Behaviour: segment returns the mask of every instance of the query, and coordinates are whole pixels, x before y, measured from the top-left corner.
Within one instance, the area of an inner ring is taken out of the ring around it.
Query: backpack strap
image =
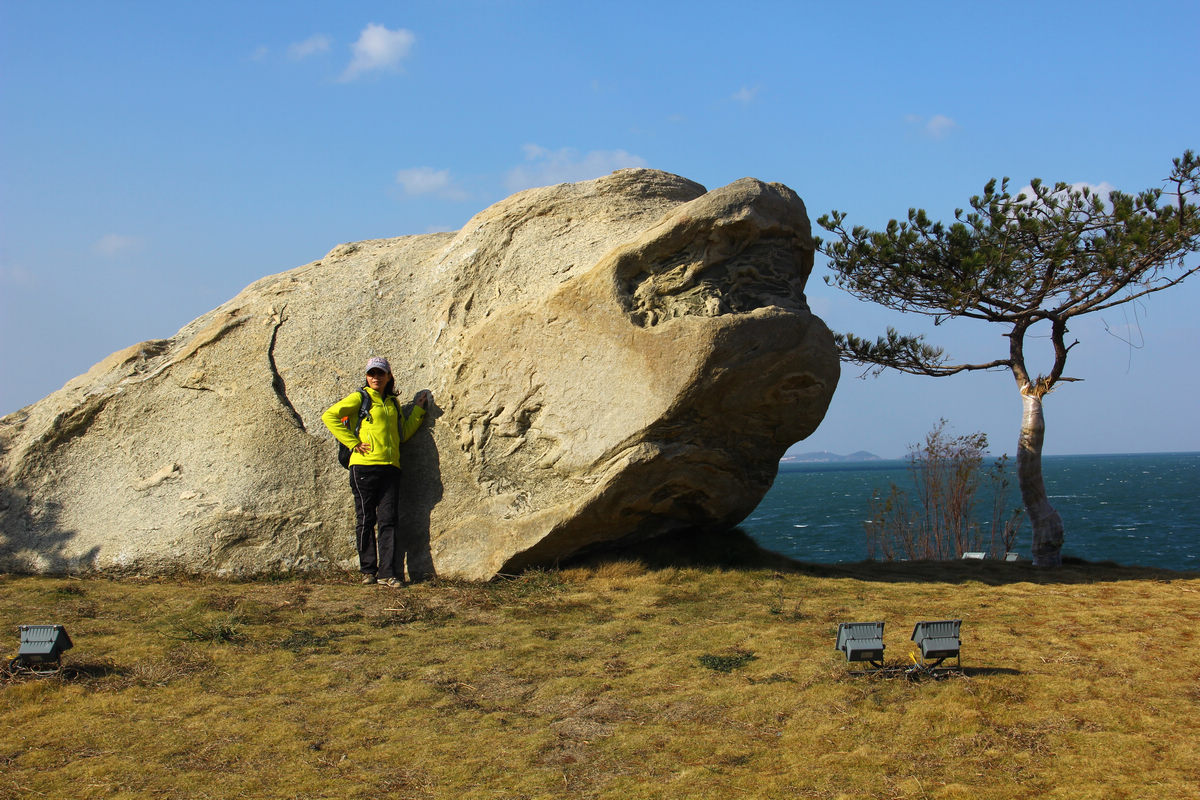
[[[358,420],[355,429],[355,435],[357,436],[364,418],[373,423],[373,419],[370,413],[370,409],[372,405],[372,401],[368,393],[365,388],[359,388],[360,402],[360,407],[358,415]]]

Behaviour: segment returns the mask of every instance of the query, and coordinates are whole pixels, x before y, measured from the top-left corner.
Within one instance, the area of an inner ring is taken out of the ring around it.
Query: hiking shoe
[[[394,577],[388,578],[379,581],[380,585],[392,588],[401,588],[404,584],[400,579]]]
[[[364,574],[361,581],[362,585],[372,585],[378,583],[376,576],[373,574]]]

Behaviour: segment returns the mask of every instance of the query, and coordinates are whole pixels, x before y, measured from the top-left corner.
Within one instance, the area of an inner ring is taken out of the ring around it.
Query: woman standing
[[[400,475],[399,446],[411,437],[423,420],[431,400],[429,392],[423,390],[417,394],[412,411],[405,417],[396,399],[392,372],[387,358],[373,357],[367,362],[365,391],[371,403],[356,433],[345,421],[358,419],[363,396],[357,390],[322,413],[322,421],[338,440],[352,451],[349,462],[350,482],[356,513],[356,543],[363,584],[381,583],[394,588],[402,585],[402,576],[397,576],[394,563]]]

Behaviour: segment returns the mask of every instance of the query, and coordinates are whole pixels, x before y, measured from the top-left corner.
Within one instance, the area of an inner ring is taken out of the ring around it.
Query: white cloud
[[[265,45],[258,45],[249,58],[254,61],[264,61],[270,54],[270,49]]]
[[[37,284],[37,279],[33,272],[19,265],[7,265],[0,264],[0,286],[7,286],[17,288],[34,288]]]
[[[1102,198],[1106,199],[1111,192],[1116,190],[1116,187],[1106,182],[1102,182],[1098,184],[1092,184],[1085,182],[1079,182],[1068,185],[1070,190],[1080,191],[1087,189],[1091,194],[1100,196]],[[1027,184],[1019,190],[1011,194],[1015,197],[1020,194],[1024,194],[1028,198],[1032,199],[1034,195],[1033,189],[1031,184]]]
[[[415,34],[405,29],[389,30],[385,26],[370,22],[363,30],[358,39],[352,46],[353,59],[341,76],[341,81],[350,81],[365,73],[381,70],[398,70],[402,61],[409,55],[415,40]]]
[[[957,123],[952,119],[943,115],[934,115],[925,126],[925,129],[932,138],[942,138],[958,127]]]
[[[732,100],[747,105],[753,102],[757,97],[760,91],[760,87],[743,87],[736,92],[731,97]]]
[[[300,60],[329,51],[330,47],[330,38],[323,34],[315,34],[307,39],[289,45],[287,52],[290,59],[295,60]]]
[[[467,192],[455,184],[448,170],[437,170],[432,167],[425,166],[398,170],[395,179],[407,195],[433,195],[447,199],[456,200],[465,200],[468,196]]]
[[[139,251],[143,246],[144,242],[140,238],[111,233],[103,236],[92,244],[92,250],[102,256],[113,257]]]
[[[939,114],[926,118],[919,115],[911,114],[905,117],[906,122],[918,128],[927,137],[939,140],[945,138],[959,127],[956,121],[947,116]]]
[[[1059,206],[1060,212],[1070,209],[1068,194],[1073,191],[1080,192],[1086,189],[1091,196],[1100,198],[1104,206],[1109,207],[1108,198],[1110,193],[1116,188],[1105,181],[1099,184],[1091,184],[1084,182],[1078,182],[1067,186],[1066,190],[1058,192],[1053,191],[1053,185],[1043,185],[1043,189],[1050,190],[1050,196]],[[1046,210],[1046,204],[1039,200],[1034,192],[1031,184],[1027,184],[1018,190],[1010,193],[1014,199],[1024,194],[1022,204],[1032,210],[1038,209]],[[1089,210],[1081,213],[1085,215],[1090,212],[1090,203]],[[1080,212],[1072,212],[1073,216]]]
[[[549,150],[536,144],[530,143],[522,145],[522,150],[525,155],[526,160],[536,160],[544,157],[550,154]],[[564,153],[570,150],[565,148],[559,153]]]
[[[511,192],[538,186],[592,179],[622,168],[648,166],[645,160],[624,150],[595,150],[582,155],[570,147],[552,151],[535,144],[526,144],[523,149],[527,163],[511,169],[506,178],[506,184]]]

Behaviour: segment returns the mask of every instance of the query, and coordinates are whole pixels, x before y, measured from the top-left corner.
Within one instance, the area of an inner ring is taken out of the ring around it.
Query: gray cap
[[[369,359],[366,366],[366,372],[369,372],[374,369],[380,369],[390,374],[391,374],[391,370],[390,365],[386,358],[376,356]]]

